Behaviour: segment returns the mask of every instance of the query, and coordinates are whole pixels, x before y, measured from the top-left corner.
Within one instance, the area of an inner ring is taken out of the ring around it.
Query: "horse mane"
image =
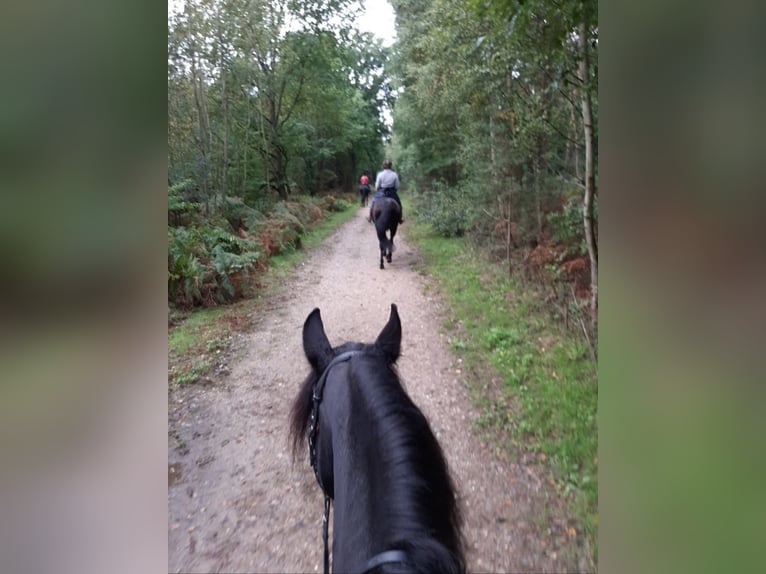
[[[458,574],[465,573],[464,542],[461,532],[462,516],[455,494],[455,489],[443,451],[424,415],[411,399],[402,385],[395,365],[389,363],[377,347],[358,343],[347,343],[333,350],[336,356],[350,350],[362,351],[349,365],[349,384],[352,390],[352,403],[364,406],[375,434],[379,439],[381,460],[389,471],[387,476],[391,483],[391,497],[387,519],[398,534],[398,538],[390,542],[387,549],[405,551],[408,557],[407,572]],[[321,375],[313,369],[303,383],[290,411],[290,437],[294,461],[298,456],[307,435],[313,387]],[[377,574],[388,574],[402,571],[401,565],[387,562],[369,572]]]
[[[455,489],[443,451],[424,415],[411,399],[403,387],[394,365],[383,366],[379,363],[385,359],[371,354],[366,354],[351,364],[349,383],[358,389],[358,396],[367,406],[373,428],[380,442],[380,457],[389,471],[388,478],[391,482],[390,523],[394,525],[400,537],[389,545],[389,549],[401,549],[409,555],[408,572],[465,573],[464,544],[461,534],[462,517],[455,493]],[[375,570],[381,573],[401,571],[395,564],[384,564]]]
[[[319,376],[313,369],[303,383],[295,400],[291,408],[289,418],[289,439],[291,446],[293,459],[294,463],[299,454],[299,451],[305,441],[308,430],[309,418],[311,410],[312,392],[313,386],[319,380]]]

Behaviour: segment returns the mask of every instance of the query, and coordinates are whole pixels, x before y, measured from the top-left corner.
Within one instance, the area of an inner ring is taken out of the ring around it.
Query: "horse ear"
[[[325,332],[319,309],[315,308],[309,315],[306,320],[303,327],[303,345],[306,356],[313,368],[320,373],[324,370],[333,358],[333,351]]]
[[[402,330],[396,304],[392,304],[390,317],[387,323],[377,338],[375,344],[378,348],[382,350],[387,359],[392,363],[396,362],[400,354]]]

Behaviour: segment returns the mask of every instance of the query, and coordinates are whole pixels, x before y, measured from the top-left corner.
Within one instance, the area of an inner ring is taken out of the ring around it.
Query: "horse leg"
[[[378,236],[379,241],[380,259],[379,267],[380,269],[384,269],[384,265],[385,245],[385,236],[381,238],[382,237]]]

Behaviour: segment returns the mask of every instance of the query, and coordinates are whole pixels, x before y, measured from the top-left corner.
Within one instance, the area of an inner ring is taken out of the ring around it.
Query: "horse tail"
[[[391,249],[392,245],[392,241],[388,237],[386,233],[387,227],[383,220],[384,216],[381,214],[375,222],[377,236],[380,244],[381,249]]]

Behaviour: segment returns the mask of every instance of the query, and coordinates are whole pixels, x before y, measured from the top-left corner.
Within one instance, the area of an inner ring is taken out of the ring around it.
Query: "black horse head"
[[[445,457],[426,419],[402,387],[395,365],[400,353],[402,331],[396,305],[392,305],[389,320],[373,344],[347,343],[333,349],[325,333],[319,310],[315,309],[308,317],[303,327],[303,346],[312,369],[292,406],[290,431],[295,456],[314,425],[315,471],[322,490],[334,500],[335,514],[333,526],[333,570],[337,572],[420,572],[461,573],[465,571],[460,514]],[[313,411],[316,415],[316,423],[309,423]],[[312,400],[319,392],[320,402]]]

